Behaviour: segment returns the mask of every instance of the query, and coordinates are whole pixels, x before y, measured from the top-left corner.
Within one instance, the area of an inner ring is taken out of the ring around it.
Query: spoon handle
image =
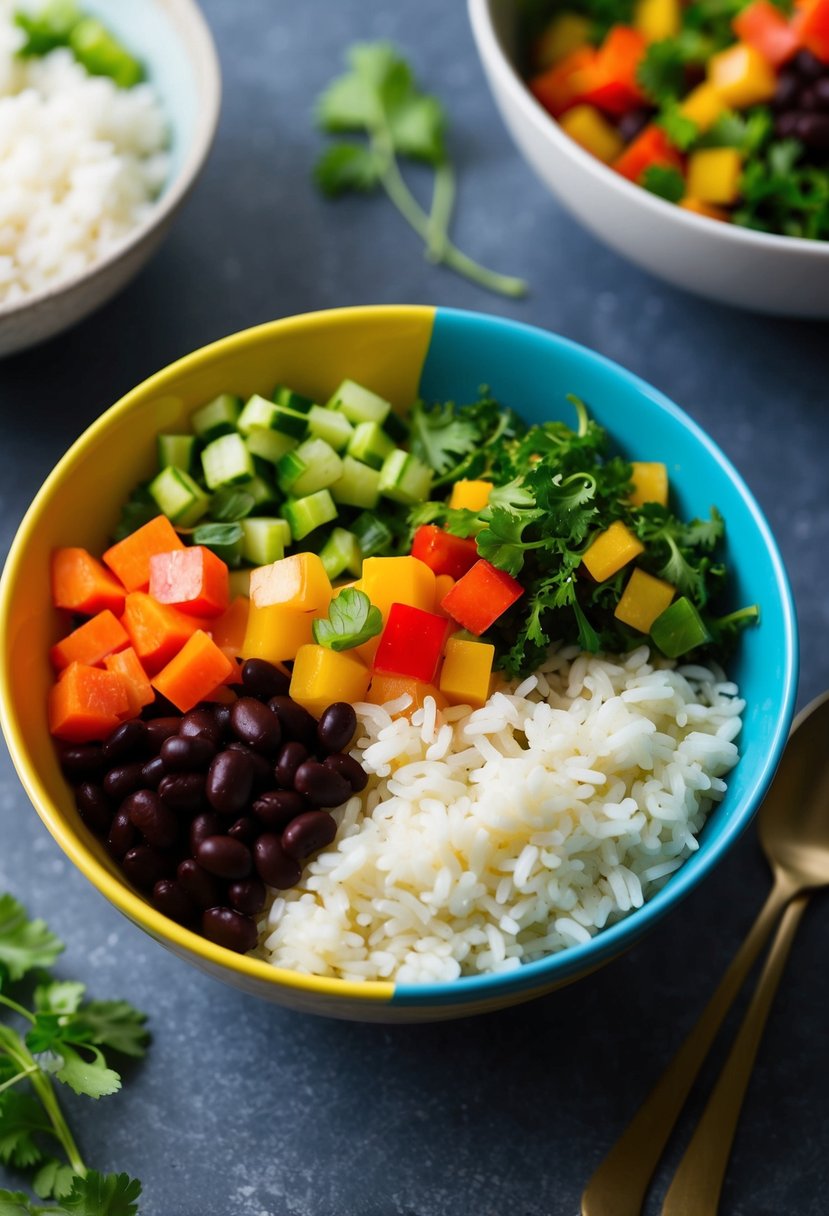
[[[781,912],[795,892],[787,879],[779,873],[761,911],[699,1019],[637,1113],[589,1180],[581,1199],[581,1216],[639,1216],[651,1178],[696,1077],[708,1053],[723,1020],[771,932]]]
[[[662,1207],[662,1216],[716,1216],[720,1193],[742,1105],[767,1017],[779,984],[792,942],[808,900],[808,895],[802,895],[791,902],[785,910],[769,954],[746,1014],[729,1055],[687,1149],[677,1169]]]

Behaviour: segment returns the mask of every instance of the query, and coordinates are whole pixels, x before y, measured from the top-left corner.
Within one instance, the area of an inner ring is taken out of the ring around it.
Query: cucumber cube
[[[256,507],[273,506],[279,502],[281,497],[276,487],[270,479],[257,474],[248,482],[244,483],[244,491],[252,496]]]
[[[308,414],[314,405],[312,399],[297,393],[284,386],[276,386],[271,397],[276,404],[298,413]]]
[[[209,497],[185,470],[168,465],[154,479],[149,485],[148,490],[159,509],[173,523],[185,527],[191,527],[206,514],[209,506]]]
[[[170,465],[189,473],[193,467],[197,438],[191,434],[158,434],[157,439],[158,467],[161,471]]]
[[[280,487],[284,492],[296,497],[304,497],[333,484],[341,476],[343,467],[341,459],[329,444],[318,438],[310,438],[293,451],[288,453],[278,464],[277,473]]]
[[[263,459],[274,465],[288,452],[297,446],[297,440],[280,432],[256,426],[252,428],[246,436],[246,445],[254,457]]]
[[[330,536],[320,551],[320,558],[330,580],[336,579],[346,570],[356,577],[360,575],[362,568],[362,555],[360,546],[355,535],[343,528],[334,528]]]
[[[393,441],[398,446],[406,442],[409,434],[409,428],[406,422],[392,409],[386,417],[382,425],[382,429]]]
[[[342,461],[342,475],[331,487],[331,495],[337,503],[365,509],[373,509],[378,505],[380,494],[380,473],[350,456],[346,455]]]
[[[241,410],[241,400],[230,394],[222,394],[192,414],[191,425],[196,435],[207,444],[220,436],[231,433],[236,430],[236,426]]]
[[[274,430],[298,440],[304,439],[308,433],[309,426],[307,416],[300,412],[278,405],[275,408],[274,420],[271,425]]]
[[[376,422],[362,422],[357,425],[348,446],[347,451],[349,455],[377,470],[381,469],[386,457],[393,451],[395,446],[392,440]]]
[[[340,410],[354,425],[369,420],[382,424],[392,408],[390,403],[352,380],[346,379],[340,385],[328,402],[328,408]]]
[[[243,533],[243,558],[255,566],[265,565],[281,559],[284,555],[285,547],[291,543],[290,527],[284,519],[250,516],[241,521]]]
[[[383,521],[369,511],[363,511],[352,523],[351,528],[359,544],[363,558],[373,556],[384,552],[392,542],[393,538],[391,531]]]
[[[308,415],[309,431],[310,435],[323,439],[337,452],[342,451],[347,445],[353,433],[353,428],[344,414],[317,405],[313,405]]]
[[[277,412],[274,404],[258,394],[253,394],[246,403],[239,416],[236,429],[244,436],[248,436],[254,427],[272,429],[275,421]]]
[[[208,444],[200,454],[206,483],[210,489],[215,490],[222,486],[244,483],[251,480],[255,474],[253,458],[240,434],[235,433],[224,435]]]
[[[412,454],[398,448],[387,457],[380,472],[379,489],[382,495],[402,504],[411,505],[425,501],[430,494],[433,472]]]
[[[328,490],[324,489],[306,497],[286,501],[282,508],[284,516],[290,527],[293,541],[301,540],[316,528],[332,521],[337,517],[337,509]]]

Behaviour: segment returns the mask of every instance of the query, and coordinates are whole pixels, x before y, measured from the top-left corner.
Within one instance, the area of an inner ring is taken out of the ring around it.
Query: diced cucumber
[[[325,440],[335,451],[340,452],[346,447],[353,433],[353,428],[344,414],[317,405],[313,405],[308,415],[309,431],[311,435]]]
[[[277,477],[281,489],[295,497],[303,497],[330,486],[340,478],[344,466],[340,458],[330,445],[320,438],[310,438],[293,451],[286,454],[277,466]]]
[[[392,409],[385,419],[382,425],[383,431],[399,446],[407,441],[409,434],[409,428],[405,421]]]
[[[304,439],[308,433],[308,419],[305,414],[280,405],[276,405],[274,419],[272,425],[273,429],[298,440]]]
[[[363,559],[385,551],[393,539],[391,532],[384,522],[375,515],[368,511],[363,511],[352,523],[351,528],[359,544]]]
[[[302,539],[315,529],[334,520],[337,515],[337,509],[328,490],[324,489],[306,497],[286,501],[282,508],[284,516],[290,527],[293,540],[297,541]]]
[[[221,436],[208,444],[201,453],[201,458],[205,479],[209,488],[214,490],[222,486],[244,483],[251,480],[255,474],[253,459],[241,435],[235,432]]]
[[[191,527],[206,514],[209,506],[209,497],[185,470],[172,466],[166,466],[149,485],[148,490],[159,509],[170,521],[183,527]]]
[[[158,467],[161,471],[170,465],[190,473],[193,467],[197,438],[191,434],[158,434],[157,439]]]
[[[257,474],[248,482],[244,483],[244,491],[252,496],[256,507],[273,506],[279,502],[281,497],[274,483],[268,478]]]
[[[430,494],[433,472],[412,454],[398,448],[387,457],[379,474],[379,492],[394,501],[409,505],[425,501]]]
[[[265,565],[281,559],[284,555],[285,547],[291,543],[291,529],[284,519],[250,516],[240,521],[243,532],[243,558],[255,566]]]
[[[386,457],[393,451],[395,446],[392,440],[376,422],[362,422],[357,425],[348,446],[347,451],[349,455],[377,470],[381,469]]]
[[[329,408],[340,410],[355,425],[361,422],[370,421],[382,424],[391,410],[390,403],[364,387],[349,379],[344,379],[327,404]]]
[[[299,413],[308,414],[314,404],[313,400],[303,395],[297,393],[285,386],[278,386],[273,390],[272,400],[278,405]]]
[[[246,437],[246,445],[254,457],[260,458],[274,465],[289,451],[296,447],[298,441],[289,436],[276,431],[260,427],[253,427]]]
[[[253,428],[261,428],[272,429],[276,418],[277,411],[274,404],[259,394],[254,394],[246,402],[237,421],[237,429],[243,436],[248,436]]]
[[[334,528],[330,536],[321,550],[319,555],[329,579],[333,580],[341,575],[346,569],[357,578],[360,574],[362,567],[362,556],[360,546],[355,535],[343,528]]]
[[[331,487],[332,496],[337,503],[362,508],[374,509],[379,501],[380,491],[379,487],[380,473],[346,454],[342,461],[342,475]]]
[[[237,422],[241,411],[241,401],[235,396],[226,393],[220,395],[191,415],[191,425],[196,435],[207,444],[218,437],[235,431]]]

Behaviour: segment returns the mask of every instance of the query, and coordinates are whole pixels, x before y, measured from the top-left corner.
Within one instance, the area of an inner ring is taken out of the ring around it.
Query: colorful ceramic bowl
[[[0,356],[23,350],[72,326],[111,298],[139,272],[161,243],[204,166],[214,138],[221,100],[221,82],[218,60],[210,32],[194,0],[145,0],[141,3],[126,3],[122,0],[83,0],[82,10],[103,20],[135,55],[147,66],[148,76],[158,92],[170,125],[171,170],[166,185],[149,215],[116,249],[83,271],[13,304],[0,304]]]
[[[242,989],[299,1010],[368,1021],[416,1021],[464,1016],[532,998],[583,976],[630,946],[701,881],[750,822],[779,760],[791,718],[797,671],[796,623],[789,583],[767,524],[744,482],[709,438],[662,394],[611,362],[558,336],[502,319],[429,307],[384,306],[323,312],[273,322],[227,338],[194,353],[147,380],[110,409],[75,443],[44,484],[17,533],[0,585],[0,714],[12,758],[37,812],[70,859],[117,908],[181,958]],[[155,468],[155,433],[185,429],[191,410],[224,390],[248,395],[281,381],[316,399],[325,399],[346,375],[364,383],[403,408],[420,395],[429,400],[473,400],[481,383],[532,422],[556,416],[569,392],[581,396],[628,456],[667,462],[681,513],[706,513],[715,502],[727,520],[735,602],[761,604],[762,623],[744,635],[732,672],[747,700],[739,763],[730,776],[727,796],[708,819],[698,850],[648,904],[588,942],[509,973],[421,986],[311,978],[229,952],[163,917],[126,883],[100,843],[83,827],[59,768],[46,724],[46,697],[52,679],[47,652],[58,636],[59,622],[50,605],[49,558],[55,546],[82,545],[101,552],[117,520],[121,501]]]

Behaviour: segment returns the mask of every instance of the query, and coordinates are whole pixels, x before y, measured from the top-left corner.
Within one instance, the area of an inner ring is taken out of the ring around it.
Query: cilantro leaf
[[[694,29],[684,29],[677,36],[650,43],[637,69],[637,81],[649,98],[657,105],[664,105],[676,101],[685,91],[687,66],[704,64],[713,49],[709,38]]]
[[[642,185],[650,192],[672,203],[678,203],[683,197],[685,193],[685,182],[681,173],[673,167],[654,164],[646,169],[642,179]]]
[[[91,1169],[83,1178],[76,1175],[71,1192],[64,1198],[62,1210],[72,1216],[137,1216],[138,1208],[137,1203],[142,1191],[140,1182],[124,1173],[103,1175]]]
[[[79,1014],[79,1020],[89,1033],[89,1041],[100,1046],[106,1047],[134,1058],[141,1058],[146,1052],[149,1037],[145,1027],[147,1016],[124,1001],[91,1001],[84,1005]]]
[[[41,1216],[44,1210],[40,1205],[34,1205],[29,1197],[21,1192],[14,1192],[4,1189],[0,1189],[0,1216]],[[57,1209],[58,1214],[61,1209]]]
[[[54,963],[64,946],[41,919],[30,920],[23,906],[9,894],[2,894],[0,898],[0,962],[6,969],[11,980],[19,980],[28,972],[39,967],[47,967]]]
[[[314,620],[312,628],[314,639],[316,643],[338,652],[358,646],[381,632],[383,627],[383,618],[380,609],[373,604],[365,593],[355,588],[346,588],[331,600],[327,619]]]
[[[43,1199],[55,1198],[63,1199],[71,1192],[76,1174],[71,1166],[63,1163],[55,1158],[50,1158],[40,1166],[32,1181],[32,1188],[37,1196]]]
[[[51,1125],[40,1103],[28,1094],[13,1090],[6,1090],[0,1097],[0,1163],[17,1168],[25,1168],[39,1163],[44,1156],[35,1138],[39,1134],[51,1133]]]
[[[523,541],[523,529],[542,517],[542,512],[535,510],[526,510],[519,513],[495,506],[483,513],[487,526],[477,537],[478,553],[493,565],[515,577],[519,574],[523,566],[525,553],[528,548],[541,546],[544,541],[528,542]]]
[[[85,984],[68,981],[53,981],[46,984],[40,985],[35,989],[34,998],[34,1005],[36,1010],[41,1013],[64,1014],[74,1014],[81,1004],[85,990]]]
[[[681,151],[687,151],[699,136],[698,124],[681,112],[679,105],[675,102],[670,102],[665,105],[655,121],[663,130],[672,144]]]
[[[372,149],[363,145],[340,141],[326,150],[319,159],[314,170],[315,181],[323,193],[332,198],[352,191],[371,192],[379,184],[382,174],[382,161]]]
[[[437,404],[429,408],[422,402],[417,402],[412,411],[410,444],[412,452],[438,474],[445,473],[463,457],[475,450],[479,435],[478,427],[469,419],[458,415],[453,403]]]
[[[209,507],[209,518],[216,523],[228,523],[237,522],[250,514],[255,506],[255,498],[243,489],[232,487],[217,490],[211,497]]]

